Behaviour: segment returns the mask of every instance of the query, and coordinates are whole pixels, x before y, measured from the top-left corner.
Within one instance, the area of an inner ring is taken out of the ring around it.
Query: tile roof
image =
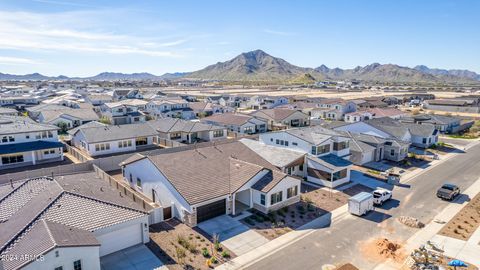
[[[94,237],[87,234],[96,230],[137,218],[147,216],[136,203],[129,199],[120,195],[118,191],[93,173],[85,173],[59,177],[54,179],[46,177],[33,178],[22,182],[15,182],[13,190],[9,184],[0,187],[2,191],[9,190],[0,200],[0,210],[2,214],[0,222],[0,256],[14,251],[26,254],[41,255],[44,251],[52,246],[95,245]],[[47,234],[50,238],[46,239]],[[8,269],[17,269],[13,267]]]
[[[80,128],[77,132],[82,132],[84,135],[87,143],[91,143],[111,141],[141,137],[153,136],[158,134],[156,130],[150,125],[146,122],[147,123],[141,123],[121,125],[115,125],[95,127]]]
[[[405,115],[405,112],[395,108],[370,108],[366,110],[376,117],[388,117]]]
[[[279,171],[268,171],[265,175],[252,186],[252,188],[259,191],[264,193],[268,192],[280,182],[284,179],[287,178],[293,178]]]
[[[251,116],[242,114],[234,113],[224,113],[222,114],[218,114],[214,115],[201,119],[202,123],[204,121],[209,121],[224,125],[242,125],[246,123],[251,119],[254,118]]]
[[[64,109],[52,110],[42,110],[39,114],[43,116],[43,122],[47,122],[47,123],[55,119],[64,115],[67,116],[71,116],[71,117],[80,119],[84,121],[89,121],[98,120],[99,118],[97,114],[91,109],[85,108],[87,109],[82,109],[62,108]]]
[[[282,168],[297,161],[299,159],[304,157],[306,155],[302,152],[296,151],[269,145],[265,144],[261,142],[249,139],[244,138],[239,140],[240,142],[244,144],[263,158],[269,162],[273,165],[279,168]]]
[[[22,133],[26,132],[49,131],[58,130],[58,127],[53,125],[45,124],[38,123],[27,117],[15,116],[2,115],[0,118],[0,135]]]
[[[385,132],[390,134],[396,138],[401,138],[408,132],[413,135],[418,136],[430,136],[435,133],[435,128],[433,125],[427,124],[403,123],[384,116],[383,118],[374,118],[365,122]]]
[[[298,112],[297,110],[285,109],[265,109],[263,110],[259,110],[251,113],[250,115],[261,118],[265,118],[274,120],[275,121],[281,121],[296,112]]]
[[[336,131],[318,126],[311,126],[313,127],[308,127],[289,129],[279,132],[285,132],[301,139],[305,141],[314,145],[320,144],[333,137],[343,137],[345,136]]]
[[[254,176],[264,169],[279,170],[275,167],[242,143],[237,141],[229,143],[178,152],[146,156],[166,177],[183,197],[191,204],[195,204],[225,195],[230,194],[242,186]]]
[[[103,127],[107,126],[107,125],[97,121],[91,121],[87,123],[74,128],[67,131],[68,134],[73,135],[80,129],[84,128],[99,127]]]
[[[152,121],[145,122],[149,125],[154,129],[160,132],[165,132],[163,133],[172,132],[184,132],[188,133],[193,132],[209,131],[216,130],[223,130],[224,127],[203,123],[199,122],[189,121],[177,118],[173,118],[165,117],[167,118],[162,118]]]

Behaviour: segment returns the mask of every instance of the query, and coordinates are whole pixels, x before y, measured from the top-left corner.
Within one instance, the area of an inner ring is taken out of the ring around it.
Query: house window
[[[78,261],[74,261],[73,266],[74,266],[74,270],[82,270],[81,260],[76,260]]]
[[[2,159],[2,164],[8,164],[24,162],[24,158],[23,155],[15,155],[11,156],[3,156]]]
[[[391,149],[390,154],[392,156],[396,155],[395,154],[395,150],[393,149]]]
[[[285,146],[289,146],[289,142],[287,141],[285,141]]]
[[[294,142],[292,142],[292,145],[297,146],[298,146],[298,143]]]
[[[277,145],[280,144],[280,140],[278,139],[276,139],[276,143]]]
[[[347,177],[347,169],[343,169],[343,170],[335,172],[332,175],[332,181],[334,181],[342,179]]]
[[[292,187],[287,189],[287,199],[297,195],[298,193],[298,186],[296,185]]]
[[[181,137],[181,133],[179,132],[172,132],[174,133],[170,133],[170,139],[180,139]]]
[[[318,155],[330,152],[330,144],[326,144],[328,145],[324,145],[318,146],[316,148],[316,153],[314,154],[312,150],[312,154],[316,155]],[[313,148],[312,149],[313,151]]]
[[[422,140],[423,144],[426,144],[427,140],[428,139],[424,138]]]
[[[270,138],[270,141],[273,142],[273,138]]]
[[[148,141],[146,137],[138,137],[140,138],[136,138],[136,142],[135,142],[137,146],[143,145],[147,145],[148,143]]]
[[[347,141],[343,141],[345,142],[334,142],[333,145],[333,150],[335,151],[339,151],[345,149],[349,147],[349,142]]]
[[[260,197],[260,203],[261,205],[265,205],[265,194],[261,194]]]
[[[59,251],[57,249],[55,252],[55,257],[59,257]]]
[[[218,137],[223,137],[224,135],[224,131],[222,130],[215,130],[213,133],[213,137],[217,138]]]
[[[57,267],[55,267],[54,270],[63,270],[63,267],[61,266]]]
[[[311,153],[314,155],[318,154],[317,153],[317,147],[316,146],[312,146]]]
[[[13,142],[15,141],[15,138],[12,136],[3,136],[1,141],[2,143]]]
[[[142,182],[140,178],[138,176],[136,180],[136,184],[138,187],[142,187]]]
[[[130,182],[133,182],[133,178],[131,173],[130,172],[129,177]]]
[[[282,191],[275,193],[271,195],[271,205],[275,204],[282,201]]]
[[[307,168],[307,175],[311,177],[323,180],[330,181],[331,181],[332,178],[331,173],[316,169],[311,168]]]

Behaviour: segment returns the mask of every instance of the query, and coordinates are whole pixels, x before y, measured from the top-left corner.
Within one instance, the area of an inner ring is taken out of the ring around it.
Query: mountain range
[[[230,60],[214,64],[197,71],[181,73],[168,73],[158,76],[148,73],[134,73],[130,74],[109,72],[104,72],[94,76],[81,78],[64,76],[50,77],[37,73],[22,75],[16,75],[0,73],[0,80],[117,80],[160,80],[191,79],[214,80],[238,82],[258,82],[309,83],[322,80],[359,80],[364,81],[410,83],[418,82],[439,83],[479,83],[480,75],[472,71],[466,70],[456,70],[432,69],[422,65],[412,68],[391,64],[384,64],[374,63],[363,67],[359,66],[352,69],[328,68],[325,64],[315,68],[301,67],[292,64],[280,58],[274,57],[261,50],[256,50],[241,54]]]

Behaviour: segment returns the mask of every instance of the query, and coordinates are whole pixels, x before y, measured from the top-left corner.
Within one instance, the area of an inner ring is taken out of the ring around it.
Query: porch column
[[[252,208],[253,208],[253,189],[250,188],[249,190],[250,194],[250,203],[249,207]]]
[[[61,156],[61,157],[62,162],[64,159],[64,155],[63,150],[64,149],[60,148],[59,149]]]
[[[36,164],[35,151],[31,151],[31,156],[33,165],[35,165]]]
[[[232,215],[233,215],[237,214],[235,212],[235,192],[232,196]]]

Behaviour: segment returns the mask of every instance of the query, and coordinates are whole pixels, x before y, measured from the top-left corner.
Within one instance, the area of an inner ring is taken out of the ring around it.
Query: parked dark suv
[[[447,184],[449,183],[445,184],[441,187],[441,188],[437,190],[437,197],[447,200],[453,200],[456,196],[460,194],[460,190],[458,186],[451,184]]]

